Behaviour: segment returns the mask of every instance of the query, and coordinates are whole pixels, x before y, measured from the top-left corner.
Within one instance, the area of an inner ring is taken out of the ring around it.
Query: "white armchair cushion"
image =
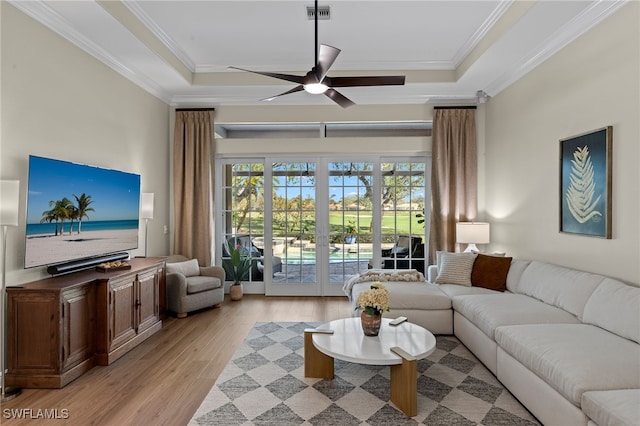
[[[471,273],[476,257],[476,253],[448,253],[442,252],[440,255],[440,261],[438,267],[438,274],[435,280],[435,284],[454,284],[466,286],[471,286]]]
[[[197,259],[192,259],[187,261],[174,263],[166,263],[167,273],[180,273],[187,277],[196,276],[200,275],[200,270],[199,265]]]

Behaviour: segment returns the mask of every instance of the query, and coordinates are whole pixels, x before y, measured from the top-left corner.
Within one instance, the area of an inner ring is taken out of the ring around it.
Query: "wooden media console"
[[[131,269],[108,272],[85,271],[40,280],[13,287],[7,287],[7,368],[6,385],[25,388],[61,388],[96,365],[109,365],[161,329],[165,303],[165,258],[136,258],[129,261]]]

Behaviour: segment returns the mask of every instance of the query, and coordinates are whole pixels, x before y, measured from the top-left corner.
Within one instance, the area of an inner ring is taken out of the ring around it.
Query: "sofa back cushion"
[[[600,327],[620,336],[634,341],[640,344],[640,288],[631,286],[610,278],[605,278],[603,282],[598,286],[588,300],[584,309],[583,322]]]
[[[531,261],[527,260],[516,259],[511,262],[506,281],[506,286],[509,291],[514,293],[518,293],[518,288],[520,281],[522,275],[524,271],[529,265]]]
[[[196,276],[200,275],[200,270],[197,258],[182,262],[170,263],[166,263],[166,269],[167,273],[180,273],[186,277]]]
[[[571,313],[582,320],[583,311],[587,301],[599,284],[604,280],[603,276],[587,272],[576,270],[538,261],[532,261],[528,267],[523,271],[517,290],[520,293],[533,297]]]

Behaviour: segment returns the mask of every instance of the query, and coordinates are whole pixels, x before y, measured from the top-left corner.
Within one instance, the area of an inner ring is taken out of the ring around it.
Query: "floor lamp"
[[[144,257],[147,258],[148,238],[148,220],[153,219],[154,201],[154,193],[141,193],[141,216],[145,221],[145,253]]]
[[[7,313],[6,288],[6,245],[8,226],[18,226],[19,206],[19,180],[2,180],[0,183],[0,226],[2,230],[2,281],[0,285],[0,293],[2,312],[0,316],[0,342],[1,346],[0,367],[0,385],[1,389],[0,402],[4,402],[14,398],[21,393],[19,388],[9,388],[5,387],[5,379],[7,370],[6,355],[6,335]]]

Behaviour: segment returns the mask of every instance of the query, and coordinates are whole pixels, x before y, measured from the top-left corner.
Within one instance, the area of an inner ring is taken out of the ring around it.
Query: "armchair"
[[[189,312],[208,307],[218,307],[224,299],[224,289],[225,273],[223,268],[219,266],[200,267],[196,259],[189,259],[181,255],[171,255],[167,260],[166,268],[167,306],[168,310],[176,313],[178,318],[185,318]]]

